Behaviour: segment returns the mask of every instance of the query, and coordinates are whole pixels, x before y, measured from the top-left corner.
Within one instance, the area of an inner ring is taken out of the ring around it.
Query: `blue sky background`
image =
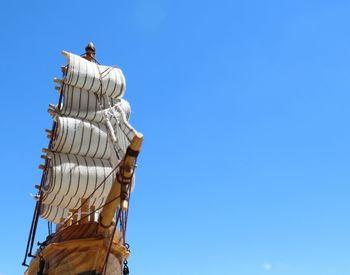
[[[1,107],[0,164],[2,181],[0,241],[0,275],[22,274],[24,270],[21,266],[34,205],[30,196],[41,175],[39,169],[41,148],[48,145],[44,129],[50,127],[52,121],[46,111],[48,103],[57,103],[58,96],[53,87],[52,77],[61,76],[59,67],[65,63],[59,52],[63,49],[80,54],[89,40],[95,43],[100,63],[121,66],[127,79],[126,97],[132,104],[132,124],[145,135],[144,148],[139,160],[136,188],[132,198],[128,232],[128,239],[131,246],[130,270],[132,275],[264,275],[350,275],[350,184],[350,133],[349,126],[350,108],[350,5],[350,1],[271,0],[261,1],[255,0],[240,1],[228,0],[204,1],[166,0],[64,1],[3,1],[0,8],[1,50]],[[41,241],[46,233],[46,225],[42,222],[38,233]]]

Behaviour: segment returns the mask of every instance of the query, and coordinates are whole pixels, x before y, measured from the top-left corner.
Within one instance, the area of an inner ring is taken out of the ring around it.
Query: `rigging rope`
[[[106,275],[107,267],[110,251],[112,246],[113,240],[120,217],[122,211],[120,207],[116,215],[116,220],[115,225],[112,232],[108,248],[106,254],[105,260],[103,268],[103,274]]]
[[[31,225],[30,232],[28,238],[25,254],[24,261],[23,259],[22,265],[25,266],[29,266],[26,264],[27,256],[28,258],[28,253],[31,242],[31,237],[33,233],[33,231],[34,223],[37,212],[37,208],[38,202],[36,202],[35,210],[34,211]]]
[[[36,206],[33,215],[33,217],[27,244],[24,261],[23,261],[22,265],[27,266],[26,262],[27,258],[27,256],[36,257],[32,255],[32,252],[35,239],[38,221],[40,213],[41,208],[42,196],[42,188],[43,188],[47,178],[47,169],[46,169],[49,165],[50,164],[50,160],[46,159],[48,160],[45,160],[45,169],[43,172],[41,179],[39,194],[39,199],[36,203]],[[64,83],[63,82],[59,94],[58,107],[62,106],[61,105],[63,96],[63,91]],[[52,128],[52,133],[55,133],[56,129],[56,123],[57,122],[53,121]],[[52,144],[52,139],[51,139],[48,147],[51,148]],[[65,74],[63,71],[63,76],[64,78]]]

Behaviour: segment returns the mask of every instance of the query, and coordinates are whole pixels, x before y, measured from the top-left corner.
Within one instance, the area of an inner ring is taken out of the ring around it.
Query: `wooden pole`
[[[61,66],[61,69],[64,74],[66,74],[68,70],[69,69],[65,66]]]
[[[86,46],[85,51],[86,51],[84,57],[86,60],[90,61],[90,62],[95,60],[95,56],[96,52],[95,48],[92,42],[91,42]]]
[[[143,135],[141,133],[137,133],[134,137],[129,146],[126,153],[118,172],[115,180],[110,191],[106,201],[106,205],[102,209],[99,220],[100,227],[99,230],[104,231],[112,224],[113,218],[117,209],[120,203],[123,208],[126,207],[127,209],[128,201],[127,203],[128,195],[128,186],[124,182],[120,182],[131,178],[133,174],[138,153],[140,151],[143,139]],[[116,199],[120,196],[120,200]]]
[[[78,213],[74,213],[76,214],[73,214],[72,219],[72,224],[76,224],[76,223],[78,219]],[[74,212],[71,213],[73,213],[77,210],[73,209]]]
[[[59,114],[55,111],[51,109],[48,109],[48,113],[52,116],[54,117],[58,115]]]
[[[81,224],[83,224],[88,223],[89,219],[88,212],[89,214],[89,199],[87,198],[82,198],[81,201]]]
[[[51,153],[51,150],[47,149],[48,148],[43,148],[42,151],[43,153],[47,153],[47,154]]]
[[[63,84],[63,80],[56,78],[54,78],[53,81],[58,84],[62,85]]]
[[[47,160],[51,159],[46,155],[41,155],[41,158],[47,161]]]
[[[91,213],[89,217],[90,222],[94,222],[95,220],[95,207],[96,206],[92,205],[90,207],[90,213]]]

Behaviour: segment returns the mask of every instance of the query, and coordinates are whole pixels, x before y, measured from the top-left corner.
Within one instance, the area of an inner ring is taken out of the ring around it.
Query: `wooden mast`
[[[128,184],[132,183],[125,183],[132,178],[134,172],[136,159],[141,147],[143,139],[143,135],[141,133],[137,133],[134,137],[126,152],[125,156],[121,164],[120,168],[107,198],[106,203],[102,210],[100,214],[99,225],[100,225],[99,230],[104,231],[112,225],[113,218],[118,207],[119,202],[121,207],[125,211],[128,207]],[[120,198],[120,200],[117,199]]]
[[[91,41],[90,44],[89,42],[85,49],[86,52],[85,53],[84,58],[91,62],[95,60],[95,56],[96,52],[94,45]]]

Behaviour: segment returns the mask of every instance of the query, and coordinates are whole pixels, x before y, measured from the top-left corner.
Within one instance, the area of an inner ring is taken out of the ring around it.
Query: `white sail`
[[[104,96],[100,97],[96,94],[92,92],[72,86],[65,84],[63,88],[63,93],[64,103],[60,111],[60,115],[74,117],[95,122],[102,122],[104,119],[104,112],[112,107],[119,106],[125,112],[127,117],[129,117],[130,111],[130,107],[126,100],[122,99],[117,99],[111,98]],[[101,99],[99,104],[98,99]]]
[[[51,178],[51,182],[48,182],[48,186],[44,188],[48,190],[44,193],[51,193],[64,195],[72,197],[73,196],[79,196],[80,198],[84,198],[90,195],[95,188],[105,179],[102,187],[94,194],[99,196],[103,194],[103,190],[109,189],[114,179],[114,175],[107,177],[112,171],[112,164],[109,160],[94,158],[89,158],[78,155],[55,153],[50,154],[51,160],[48,174]],[[107,190],[107,195],[109,191]]]
[[[62,220],[60,219],[68,216],[68,214],[69,210],[66,208],[61,208],[45,204],[42,204],[41,207],[41,217],[50,221],[54,223],[58,223]]]
[[[128,102],[121,98],[125,91],[125,79],[121,69],[99,65],[74,54],[63,52],[68,61],[67,70],[61,89],[63,99],[60,106],[56,108],[54,119],[55,125],[48,155],[49,161],[44,172],[46,179],[43,190],[41,210],[41,216],[50,221],[56,223],[67,217],[70,210],[79,208],[83,199],[89,198],[89,205],[97,209],[105,203],[116,174],[119,161],[123,159],[125,152],[136,132],[128,122],[130,114],[130,106]]]
[[[93,62],[88,61],[85,59],[73,54],[65,52],[69,66],[68,72],[64,81],[67,84],[90,91],[96,93],[100,95],[105,95],[109,97],[116,98],[122,97],[124,94],[126,85],[124,76],[121,70],[117,68],[99,65]]]
[[[41,217],[46,219],[54,223],[58,223],[62,221],[62,218],[68,217],[69,209],[75,209],[81,205],[81,200],[74,200],[76,201],[70,204],[74,206],[75,207],[65,208],[59,207],[51,205],[43,204],[42,206],[41,213]],[[92,205],[98,209],[102,207],[105,201],[101,199],[100,200],[96,200],[94,204]],[[78,219],[79,219],[89,214],[91,212],[83,212],[79,211],[78,213],[77,211]],[[96,213],[98,214],[101,210],[97,210]]]
[[[109,159],[111,156],[111,150],[113,146],[109,137],[107,127],[102,123],[94,123],[89,121],[67,117],[58,117],[57,119],[56,132],[53,138],[52,147],[51,149],[56,152],[85,156],[95,158]]]

